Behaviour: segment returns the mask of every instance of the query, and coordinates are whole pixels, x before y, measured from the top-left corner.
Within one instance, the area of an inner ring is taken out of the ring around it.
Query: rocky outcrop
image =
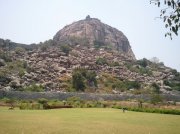
[[[128,40],[122,32],[103,23],[100,20],[87,16],[85,20],[81,20],[65,27],[56,34],[53,40],[49,40],[34,46],[32,50],[25,47],[22,48],[26,49],[22,52],[16,51],[22,49],[8,49],[12,46],[16,47],[21,45],[18,44],[14,45],[8,40],[0,40],[0,90],[25,90],[21,88],[28,87],[32,85],[39,85],[44,87],[45,91],[53,91],[60,92],[71,91],[73,70],[80,67],[89,70],[95,71],[97,75],[97,80],[102,80],[94,92],[101,93],[107,92],[102,88],[105,88],[106,81],[103,81],[104,77],[103,74],[108,74],[117,80],[122,82],[127,81],[136,81],[147,87],[153,83],[158,83],[163,93],[172,88],[162,84],[164,80],[175,81],[175,84],[180,82],[180,73],[178,78],[175,77],[179,74],[172,69],[160,64],[154,64],[147,60],[136,61]],[[107,63],[97,64],[99,59],[104,59]],[[110,87],[111,93],[119,93],[120,91],[115,90]],[[62,49],[63,45],[65,49],[69,48],[68,53]]]
[[[131,59],[135,59],[135,57],[132,51],[131,47],[127,38],[122,32],[108,25],[103,23],[98,19],[94,18],[90,18],[90,16],[87,16],[85,20],[82,20],[78,21],[66,26],[62,29],[55,35],[53,40],[59,44],[63,43],[62,42],[66,43],[70,45],[83,45],[92,47],[97,44],[94,43],[96,43],[102,47],[105,47],[119,52],[124,53],[129,56],[133,58]]]

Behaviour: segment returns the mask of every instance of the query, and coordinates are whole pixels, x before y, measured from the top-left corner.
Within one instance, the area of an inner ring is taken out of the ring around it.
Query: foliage
[[[8,76],[8,74],[7,76],[8,72],[7,69],[0,69],[0,83],[1,85],[6,84],[8,84],[11,80]]]
[[[111,90],[110,93],[111,91],[112,93],[112,89],[117,90],[122,92],[126,90],[133,89],[140,89],[141,85],[141,83],[137,81],[133,81],[123,80],[125,81],[118,79],[120,78],[117,78],[110,74],[105,73],[101,74],[101,75],[98,81],[98,82],[103,89],[104,91],[106,88]]]
[[[152,76],[152,71],[150,69],[146,68],[139,68],[137,72],[141,74],[147,74],[148,76]]]
[[[40,49],[44,52],[45,50],[46,52],[49,47],[48,45],[41,45]]]
[[[143,67],[146,68],[144,67],[148,66],[148,60],[145,58],[141,59],[143,60],[137,60],[137,64],[138,64]]]
[[[57,44],[51,39],[47,40],[42,43],[47,46],[53,46]]]
[[[21,77],[25,75],[25,73],[24,69],[19,69],[19,71],[18,75]]]
[[[19,108],[22,110],[42,110],[43,108],[44,107],[40,104],[38,103],[31,103],[28,102],[24,103],[20,103]]]
[[[96,77],[97,75],[95,71],[87,71],[86,75],[85,79],[86,78],[88,86],[93,86],[97,87],[97,82]]]
[[[152,86],[154,90],[154,92],[159,94],[160,92],[160,88],[158,84],[156,83],[152,83],[151,87]]]
[[[55,46],[57,44],[51,39],[49,40],[45,40],[47,41],[41,42],[37,45],[41,47],[39,48],[43,51],[47,51],[48,48],[52,46]],[[36,45],[37,44],[31,44],[32,48],[34,46],[35,49]]]
[[[163,101],[163,98],[158,94],[152,94],[151,97],[151,102],[152,104],[156,104]]]
[[[127,90],[130,89],[139,89],[141,86],[139,82],[135,81],[119,81],[115,82],[112,86],[113,89],[116,89],[114,88],[122,90],[123,89]]]
[[[165,35],[165,37],[168,36],[172,39],[172,34],[178,35],[178,33],[180,26],[180,1],[178,0],[162,0],[165,2],[163,2],[159,0],[150,0],[150,3],[154,3],[160,7],[160,5],[163,5],[163,9],[161,9],[160,18],[163,19],[164,23],[165,23],[165,27],[168,28],[168,32]]]
[[[45,90],[43,86],[41,85],[31,84],[33,85],[31,85],[24,87],[16,89],[16,90],[21,91],[25,91],[28,92],[26,91],[31,92],[43,92]]]
[[[16,47],[15,49],[15,53],[21,55],[19,54],[23,54],[25,51],[25,49],[21,47]]]
[[[11,56],[10,56],[6,53],[5,52],[1,52],[0,55],[0,59],[2,59],[6,62],[11,62],[12,61]]]
[[[10,104],[12,109],[13,107],[14,109],[14,105],[16,102],[16,100],[12,98],[8,99],[10,98],[4,98],[5,103]]]
[[[85,87],[84,79],[82,74],[79,72],[73,72],[72,79],[73,88],[74,88],[78,91],[84,91]]]
[[[180,91],[180,82],[176,82],[168,80],[164,80],[164,83],[165,85],[170,87],[174,90]]]
[[[150,64],[148,60],[144,59],[145,60],[138,60],[134,63],[130,63],[130,62],[125,63],[125,65],[130,71],[135,72],[136,72],[143,75],[144,74],[148,74],[146,75],[151,76],[152,75],[152,71],[148,68],[146,66]]]
[[[72,83],[73,81],[73,88],[74,88],[78,91],[84,91],[84,90],[87,86],[91,87],[95,87],[93,86],[97,87],[97,82],[96,77],[97,75],[95,71],[90,71],[83,68],[80,68],[73,70]]]
[[[103,65],[108,64],[107,60],[104,58],[100,58],[96,59],[96,64],[99,65]]]
[[[38,103],[43,104],[44,104],[48,102],[48,100],[44,98],[40,98],[39,100],[38,98]]]
[[[139,82],[137,81],[125,81],[125,83],[128,89],[135,88],[136,89],[140,89],[141,86]]]
[[[170,109],[164,109],[150,108],[142,108],[138,107],[140,108],[136,107],[128,107],[124,108],[127,109],[129,111],[144,112],[150,113],[154,113],[167,114],[180,115],[180,110]],[[121,109],[123,108],[121,107],[115,107]]]
[[[71,50],[71,48],[67,45],[61,45],[60,48],[67,56]]]
[[[172,73],[175,77],[172,79],[175,81],[180,81],[180,73],[178,72],[176,72],[178,71],[174,69],[171,71]]]
[[[116,66],[120,66],[119,62],[112,62],[110,65],[110,66],[115,67]]]
[[[127,102],[121,101],[123,102],[115,101],[97,101],[93,100],[89,101],[80,99],[79,97],[73,96],[74,97],[70,97],[65,100],[62,101],[58,100],[48,100],[44,98],[41,98],[37,100],[18,100],[5,98],[0,101],[2,101],[6,103],[11,104],[13,103],[13,106],[18,104],[19,108],[22,109],[33,110],[55,108],[73,108],[71,107],[78,108],[116,108],[120,109],[125,108],[125,109],[130,111],[145,112],[155,113],[168,114],[175,114],[179,115],[180,113],[180,111],[177,109],[171,109],[157,108],[157,106],[153,106],[153,108],[149,103],[148,105],[151,107],[147,107],[147,104],[145,106],[142,99],[138,100],[139,101],[135,103]],[[159,101],[157,103],[153,103],[153,104],[157,104]]]
[[[10,79],[12,74],[20,77],[24,76],[24,75],[27,70],[27,62],[22,60],[13,60],[15,61],[8,62],[5,64],[7,65],[1,68],[0,69],[0,82],[3,86],[3,84],[7,84],[13,79]]]
[[[21,77],[24,75],[27,68],[27,62],[26,61],[22,61],[18,60],[16,61],[10,62],[8,63],[6,68],[9,73],[10,74],[15,73],[13,74],[17,74]]]

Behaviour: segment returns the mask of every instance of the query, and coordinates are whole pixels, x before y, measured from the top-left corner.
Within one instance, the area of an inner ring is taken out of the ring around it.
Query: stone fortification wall
[[[4,97],[8,98],[23,99],[37,99],[41,98],[52,99],[66,100],[67,98],[74,97],[78,97],[84,100],[114,100],[118,101],[126,100],[139,99],[146,100],[146,101],[151,99],[151,96],[149,95],[141,95],[123,94],[101,94],[83,93],[69,93],[51,92],[28,92],[10,91],[6,91],[0,90],[0,98],[4,98]],[[164,100],[171,101],[179,101],[180,103],[180,96],[178,95],[162,94]]]

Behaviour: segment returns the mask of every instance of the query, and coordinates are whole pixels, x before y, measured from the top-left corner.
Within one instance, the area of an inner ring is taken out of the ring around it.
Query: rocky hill
[[[120,31],[115,28],[112,27],[103,23],[98,19],[94,18],[90,18],[90,16],[87,16],[85,20],[82,20],[78,21],[66,26],[62,29],[54,36],[53,40],[58,43],[61,44],[63,41],[65,44],[74,45],[86,45],[90,47],[94,47],[94,45],[97,47],[103,47],[109,49],[118,51],[122,53],[124,53],[129,56],[133,59],[135,59],[134,53],[133,53],[130,45],[128,40],[124,34]]]
[[[65,92],[78,91],[102,93],[119,93],[123,92],[142,93],[157,92],[155,93],[176,91],[180,90],[180,74],[175,70],[165,66],[163,63],[155,63],[146,59],[136,60],[131,48],[128,40],[122,32],[103,23],[100,20],[87,16],[85,20],[81,20],[65,27],[56,34],[52,40],[48,40],[42,43],[37,44],[33,44],[29,46],[22,44],[15,43],[4,40],[0,40],[0,89],[26,91],[52,91]]]

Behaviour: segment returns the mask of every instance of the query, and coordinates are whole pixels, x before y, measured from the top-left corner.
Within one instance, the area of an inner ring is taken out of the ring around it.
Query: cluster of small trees
[[[73,88],[77,89],[75,90],[78,91],[84,91],[86,87],[86,86],[91,87],[97,87],[97,82],[96,77],[97,75],[95,71],[90,71],[83,68],[81,68],[73,70],[72,81]]]

